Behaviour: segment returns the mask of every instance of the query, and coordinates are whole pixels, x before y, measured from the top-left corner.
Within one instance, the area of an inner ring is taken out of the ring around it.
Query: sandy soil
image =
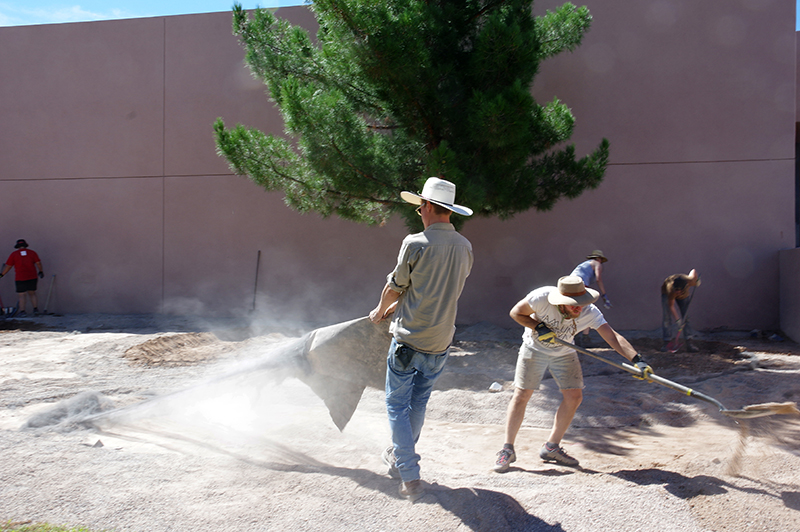
[[[427,421],[419,445],[427,494],[413,504],[397,496],[398,482],[389,478],[379,456],[389,439],[381,391],[368,388],[346,430],[338,432],[322,402],[303,384],[292,378],[276,383],[269,372],[256,370],[253,361],[304,332],[303,328],[145,316],[83,315],[0,321],[0,523],[32,521],[122,531],[316,530],[629,531],[800,531],[800,416],[775,416],[736,422],[711,405],[654,383],[644,383],[602,362],[583,357],[586,385],[584,402],[563,444],[582,464],[576,469],[541,463],[537,453],[549,429],[559,394],[551,378],[533,395],[517,445],[518,462],[504,475],[490,471],[503,440],[503,425],[521,331],[480,324],[460,328],[449,365],[430,401]],[[703,336],[700,353],[661,354],[651,333],[626,333],[659,375],[706,393],[732,410],[754,403],[800,401],[800,348],[790,341],[777,342],[732,332]],[[100,430],[76,423],[94,411],[115,412],[114,422]],[[597,344],[592,350],[609,358],[617,356]],[[488,391],[493,381],[503,385],[498,393]]]

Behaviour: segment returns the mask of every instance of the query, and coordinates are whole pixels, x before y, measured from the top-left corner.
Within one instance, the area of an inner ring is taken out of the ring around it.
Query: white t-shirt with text
[[[577,318],[564,318],[556,305],[549,303],[547,297],[550,291],[556,291],[557,287],[547,286],[532,291],[526,297],[527,302],[534,311],[533,318],[546,324],[556,335],[560,339],[574,345],[574,338],[577,333],[588,328],[597,329],[607,322],[598,308],[593,304],[584,307]],[[526,326],[523,336],[523,342],[530,348],[552,356],[563,355],[573,352],[572,348],[559,344],[552,344],[538,340],[538,334]]]

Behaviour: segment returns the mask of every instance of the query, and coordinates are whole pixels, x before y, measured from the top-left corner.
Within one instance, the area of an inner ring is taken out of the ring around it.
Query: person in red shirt
[[[36,293],[38,278],[44,278],[42,264],[36,252],[27,248],[28,244],[23,238],[16,242],[15,246],[16,251],[11,254],[0,273],[1,278],[14,267],[15,271],[16,291],[18,295],[18,317],[28,317],[25,311],[26,305],[26,294],[31,301],[34,316],[38,315],[38,301]]]

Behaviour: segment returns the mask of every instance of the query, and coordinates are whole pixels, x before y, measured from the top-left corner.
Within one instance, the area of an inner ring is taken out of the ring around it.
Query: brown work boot
[[[421,480],[417,479],[406,482],[401,482],[399,490],[400,496],[413,502],[420,498],[424,493],[424,489]]]

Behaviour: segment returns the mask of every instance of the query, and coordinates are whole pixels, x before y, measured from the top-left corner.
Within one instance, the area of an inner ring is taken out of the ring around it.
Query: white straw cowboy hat
[[[401,198],[410,204],[421,205],[423,200],[439,205],[461,215],[467,216],[471,216],[473,213],[472,209],[460,205],[454,204],[456,188],[454,183],[435,177],[429,177],[426,182],[421,193],[417,194],[406,191],[401,192]]]
[[[586,306],[596,301],[599,297],[599,292],[585,286],[583,280],[577,276],[567,276],[559,278],[558,282],[557,291],[551,291],[548,295],[548,303],[555,305]]]

